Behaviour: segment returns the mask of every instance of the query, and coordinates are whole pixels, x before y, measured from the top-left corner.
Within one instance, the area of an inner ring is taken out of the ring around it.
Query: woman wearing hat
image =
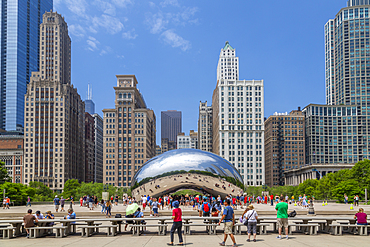
[[[174,201],[172,204],[173,208],[174,208],[172,214],[173,224],[170,233],[171,242],[166,245],[174,246],[174,232],[177,230],[178,235],[179,239],[179,244],[177,245],[185,245],[183,244],[182,233],[182,212],[180,208],[179,207],[179,203],[178,201]]]
[[[254,207],[253,205],[249,205],[248,208],[249,209],[247,213],[245,214],[244,215],[245,220],[248,220],[248,224],[247,228],[248,236],[247,242],[250,242],[250,239],[252,231],[253,231],[253,235],[254,237],[253,241],[256,242],[256,237],[257,223],[258,215],[256,211],[255,212]]]

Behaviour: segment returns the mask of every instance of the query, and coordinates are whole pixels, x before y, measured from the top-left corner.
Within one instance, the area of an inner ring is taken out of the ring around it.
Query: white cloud
[[[53,3],[53,10],[56,11],[57,11],[60,6],[60,5],[62,1],[63,0],[54,0]]]
[[[107,54],[107,53],[111,53],[112,52],[112,48],[108,46],[106,46],[105,49],[102,49],[99,55],[101,56]]]
[[[132,2],[132,0],[112,0],[113,4],[115,4],[117,6],[122,8],[125,7],[130,4],[134,4]]]
[[[77,24],[78,25],[73,24],[69,26],[69,32],[73,35],[77,37],[82,37],[84,36],[86,32],[84,28],[81,25]]]
[[[116,7],[111,3],[106,1],[100,0],[94,0],[93,4],[99,8],[105,14],[111,15],[114,16],[116,15]]]
[[[98,26],[102,27],[110,33],[113,34],[115,34],[121,31],[124,27],[124,26],[120,21],[119,19],[108,15],[103,14],[102,16],[98,17],[93,17],[92,20],[93,27],[92,25],[91,31],[95,32]]]
[[[122,36],[124,39],[136,39],[137,35],[138,36],[135,32],[135,29],[133,29],[129,31],[123,33]]]
[[[79,16],[83,17],[87,17],[86,12],[87,6],[88,8],[88,2],[87,4],[86,0],[64,0],[67,7],[70,11]]]
[[[168,19],[167,21],[162,14],[163,13],[158,13],[151,16],[152,17],[147,17],[146,21],[150,28],[150,32],[154,34],[160,33],[165,27],[168,23]]]
[[[89,36],[87,42],[88,45],[87,49],[91,51],[95,51],[98,50],[98,45],[101,43],[93,37]]]
[[[178,2],[178,0],[165,0],[163,1],[159,4],[163,7],[165,7],[169,5],[177,7],[181,6],[180,5]]]
[[[122,59],[124,58],[124,55],[116,55],[117,58]]]
[[[172,30],[167,30],[161,34],[161,36],[165,43],[166,43],[172,46],[173,47],[177,48],[177,47],[181,48],[181,50],[185,51],[191,48],[191,45],[189,41],[187,40],[186,40],[177,34]]]

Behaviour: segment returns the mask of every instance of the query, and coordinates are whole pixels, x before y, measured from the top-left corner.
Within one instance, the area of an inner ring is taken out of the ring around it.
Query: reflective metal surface
[[[203,190],[211,194],[232,194],[239,193],[243,185],[243,179],[233,165],[224,159],[212,153],[207,152],[195,149],[180,149],[169,151],[153,158],[145,163],[135,175],[132,182],[133,186],[133,192],[137,187],[136,194],[145,193],[158,194],[159,195],[172,192],[184,188],[190,188],[198,190]]]

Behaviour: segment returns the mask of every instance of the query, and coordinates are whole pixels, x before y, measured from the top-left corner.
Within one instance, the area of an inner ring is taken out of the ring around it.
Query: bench
[[[184,234],[189,235],[191,235],[190,226],[205,226],[206,228],[207,233],[210,235],[214,234],[215,236],[216,234],[216,227],[220,225],[212,223],[208,224],[202,224],[198,223],[194,224],[194,223],[192,224],[183,224],[184,228]]]
[[[341,224],[331,224],[329,225],[331,228],[330,234],[336,235],[336,236],[344,234],[343,233],[343,225]]]
[[[96,233],[97,233],[99,228],[107,228],[107,236],[115,236],[117,232],[117,225],[99,226],[93,226],[95,225],[90,226],[86,225],[87,226],[81,226],[77,228],[80,228],[82,230],[81,233],[81,237],[89,237],[92,235],[92,231],[90,229],[97,231]]]
[[[144,232],[144,228],[151,227],[158,227],[158,235],[166,235],[168,225],[166,224],[133,224],[129,224],[129,227],[132,227],[132,234],[138,236],[142,233],[141,232]],[[140,228],[142,228],[142,229],[140,232]]]
[[[272,224],[273,226],[273,232],[277,232],[277,220],[270,221],[266,220],[263,220],[259,222],[265,224],[265,223]]]
[[[67,229],[67,226],[53,226],[44,226],[42,227],[33,227],[27,228],[29,231],[29,238],[37,238],[44,234],[45,233],[41,234],[41,231],[51,230],[53,232],[54,228],[56,231],[56,238],[60,238],[64,237],[64,233],[63,230]]]
[[[289,234],[292,234],[292,227],[296,227],[296,230],[306,232],[310,235],[317,235],[319,224],[314,223],[302,224],[299,223],[295,224],[288,224]]]
[[[319,224],[319,228],[318,231],[325,231],[326,223],[326,221],[311,221],[308,223],[315,224]]]
[[[87,226],[87,223],[71,223],[70,225],[72,229],[71,228],[71,233],[74,233],[75,235],[76,231],[76,226]],[[99,226],[103,224],[101,223],[94,223],[91,225],[95,226]],[[94,231],[99,232],[98,228]]]
[[[261,235],[263,235],[267,233],[267,226],[271,225],[268,223],[260,223],[258,224],[257,225],[257,233]],[[242,233],[242,226],[246,226],[244,224],[240,223],[236,223],[233,228],[233,234],[237,235],[241,235]]]
[[[2,231],[2,238],[4,239],[8,239],[13,238],[13,230],[17,228],[14,227],[1,227],[0,230],[1,233]]]
[[[354,232],[353,230],[354,233],[355,229],[359,229],[359,235],[363,236],[367,236],[368,234],[368,225],[363,225],[351,224],[347,224],[349,225],[345,225],[349,228],[354,228]]]

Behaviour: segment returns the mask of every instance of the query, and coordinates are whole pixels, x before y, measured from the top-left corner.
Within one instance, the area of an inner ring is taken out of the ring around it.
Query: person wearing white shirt
[[[44,219],[43,215],[40,211],[36,211],[36,213],[34,215],[36,219]]]
[[[254,207],[253,205],[249,205],[248,207],[249,211],[244,215],[244,220],[248,220],[248,229],[247,227],[248,233],[248,237],[247,242],[250,242],[250,239],[252,231],[253,231],[253,235],[254,237],[253,241],[256,242],[256,237],[257,223],[258,215],[256,211],[255,212]]]

